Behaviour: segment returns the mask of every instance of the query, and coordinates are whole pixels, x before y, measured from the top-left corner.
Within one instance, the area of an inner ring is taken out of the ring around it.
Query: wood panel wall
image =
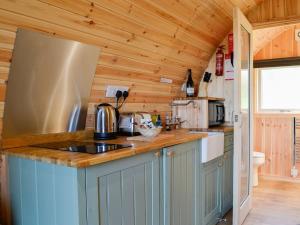
[[[266,157],[266,161],[265,165],[260,168],[260,175],[270,177],[284,178],[288,179],[291,178],[291,169],[293,165],[293,129],[292,116],[287,116],[279,115],[275,116],[269,115],[255,115],[254,140],[254,147],[255,151],[264,152]],[[296,168],[300,170],[300,166],[298,163]],[[300,177],[298,174],[298,180]]]
[[[114,101],[104,97],[106,85],[122,85],[129,86],[131,92],[126,105],[123,111],[158,111],[163,113],[170,110],[169,103],[173,97],[181,95],[180,86],[184,81],[187,68],[192,68],[196,86],[213,52],[231,28],[232,24],[232,11],[234,6],[238,6],[246,13],[262,0],[227,1],[213,0],[206,1],[192,0],[184,0],[180,1],[172,0],[165,1],[153,0],[75,0],[29,0],[19,0],[15,1],[1,0],[0,6],[0,101],[4,101],[5,91],[5,86],[15,35],[16,29],[20,27],[87,43],[99,46],[102,51],[98,64],[90,99],[90,103],[109,102]],[[159,82],[161,77],[173,79],[173,84],[163,84]]]
[[[288,28],[273,39],[272,39],[268,42],[258,51],[257,52],[254,57],[255,60],[262,60],[269,59],[282,58],[295,57],[299,57],[300,55],[300,41],[296,41],[295,38],[295,29],[299,29],[300,28],[300,24],[297,25],[289,26],[288,27]]]
[[[258,29],[254,30],[253,35],[253,52],[254,56],[271,41],[276,38],[281,34],[289,29],[293,27],[293,25],[287,25],[283,26],[280,26],[268,28]]]
[[[259,6],[249,12],[247,16],[250,21],[256,28],[276,26],[286,24],[300,23],[300,0],[264,0]]]
[[[1,225],[5,225],[10,223],[10,218],[6,215],[9,215],[10,214],[9,199],[8,189],[6,185],[8,183],[6,173],[7,175],[7,169],[5,157],[2,155],[0,155],[0,182],[0,206],[0,223]]]

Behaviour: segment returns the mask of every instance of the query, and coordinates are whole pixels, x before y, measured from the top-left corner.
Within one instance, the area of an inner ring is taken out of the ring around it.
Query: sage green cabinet
[[[159,199],[160,187],[159,183],[160,169],[160,149],[159,151],[139,155],[125,159],[115,161],[105,164],[87,168],[86,173],[86,185],[87,207],[87,217],[88,225],[131,225],[135,224],[140,225],[158,225],[160,216],[160,205]]]
[[[223,165],[222,184],[222,216],[223,216],[232,208],[233,202],[233,150],[232,150],[225,152],[223,158]]]
[[[201,196],[200,201],[202,202],[201,213],[201,217],[202,225],[213,225],[217,224],[221,215],[221,207],[222,175],[222,157],[215,159],[206,163],[202,164],[201,175]]]
[[[11,217],[12,225],[87,225],[85,189],[85,170],[41,162],[35,160],[25,159],[20,157],[8,156],[9,174],[9,178]]]
[[[214,225],[218,223],[220,218],[221,218],[232,208],[233,200],[233,136],[233,132],[228,132],[230,133],[225,133],[224,140],[224,155],[218,158],[208,162],[201,165],[200,171],[201,181],[200,179],[201,195],[201,199],[200,197],[202,203],[201,208],[201,225]]]
[[[225,134],[225,147],[223,159],[223,164],[222,185],[222,216],[224,216],[231,208],[232,210],[233,202],[233,152],[234,154],[233,147],[233,141],[234,141],[232,132]]]
[[[163,187],[162,210],[163,213],[162,218],[161,225],[199,225],[199,206],[200,202],[199,185],[199,169],[200,163],[199,150],[200,146],[199,141],[191,142],[170,147],[163,150],[163,164],[162,189]]]
[[[85,225],[212,225],[217,224],[219,218],[227,212],[232,206],[232,178],[233,156],[233,135],[225,135],[225,154],[221,157],[203,164],[201,162],[201,140],[190,142],[169,147],[162,150],[158,150],[86,168],[79,169],[67,167],[14,157],[9,157],[9,171],[13,218],[13,224],[18,225],[64,224]]]

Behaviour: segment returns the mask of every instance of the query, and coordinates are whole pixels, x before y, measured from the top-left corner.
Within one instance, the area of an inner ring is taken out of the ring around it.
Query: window
[[[289,111],[300,111],[300,66],[294,66],[292,67],[283,67],[267,68],[263,68],[259,69],[258,78],[258,107],[260,111],[282,111],[280,112]]]

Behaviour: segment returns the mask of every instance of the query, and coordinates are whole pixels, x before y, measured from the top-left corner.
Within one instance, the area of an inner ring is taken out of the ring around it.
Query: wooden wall
[[[286,25],[284,26],[280,26],[267,28],[259,29],[254,30],[253,35],[253,52],[254,56],[264,47],[271,41],[276,38],[281,34],[294,26],[292,25]]]
[[[98,64],[90,99],[91,105],[89,113],[93,113],[93,104],[101,102],[112,102],[113,100],[104,97],[106,85],[124,85],[130,87],[130,95],[123,111],[157,111],[163,114],[170,111],[169,103],[173,97],[183,95],[179,88],[184,81],[187,68],[192,68],[196,86],[214,50],[223,39],[232,26],[232,10],[235,5],[239,7],[246,13],[262,0],[230,1],[222,1],[211,0],[207,1],[189,0],[178,1],[138,0],[98,0],[94,1],[88,0],[38,0],[19,0],[15,1],[1,0],[0,6],[0,102],[4,102],[5,92],[5,81],[8,77],[9,67],[14,41],[16,29],[19,27],[99,46],[102,51]],[[163,84],[159,82],[161,77],[173,79],[173,84]],[[89,127],[93,125],[93,117],[89,116],[87,123]]]
[[[3,225],[9,224],[10,218],[6,216],[10,214],[10,213],[8,188],[7,189],[6,183],[8,183],[6,173],[7,175],[7,169],[5,157],[2,155],[0,155],[0,182],[1,180],[0,185],[0,224]]]
[[[273,39],[272,39],[268,42],[258,51],[257,52],[254,57],[255,60],[272,59],[278,58],[299,57],[300,55],[300,42],[295,40],[295,29],[299,29],[300,28],[300,24],[296,24],[298,25],[287,26],[289,27],[281,33]],[[256,31],[259,32],[259,30]]]
[[[300,22],[300,0],[264,0],[260,5],[254,9],[250,11],[247,16],[250,21],[256,28],[263,27],[268,27],[286,24],[291,24]]]
[[[258,27],[272,26],[281,25],[276,27],[255,30],[255,41],[258,42],[256,52],[254,56],[254,60],[261,60],[281,58],[296,57],[300,57],[300,42],[295,41],[295,30],[300,28],[296,21],[300,22],[300,1],[286,0],[266,0],[258,7],[249,13],[248,17],[252,23]],[[266,156],[266,164],[260,168],[260,175],[262,176],[283,179],[291,179],[291,169],[293,165],[293,145],[292,140],[293,136],[292,129],[292,121],[293,117],[298,115],[279,114],[256,114],[254,122],[254,147],[256,151],[264,152]],[[300,165],[298,162],[295,167],[300,171]],[[297,179],[300,178],[299,174]]]
[[[293,125],[292,121],[293,116],[277,115],[256,115],[255,118],[254,137],[255,141],[254,146],[255,151],[264,152],[266,156],[266,161],[265,165],[260,168],[260,175],[270,177],[274,177],[282,179],[287,179],[291,178],[291,169],[293,165],[293,144]],[[300,170],[300,164],[297,164],[297,169]],[[300,173],[297,178],[300,179]]]
[[[293,145],[292,140],[293,136],[292,129],[292,120],[294,116],[298,116],[300,115],[274,114],[261,114],[257,113],[255,116],[254,125],[254,146],[256,151],[260,151],[266,153],[266,161],[265,165],[261,167],[260,172],[261,176],[283,179],[291,179],[291,169],[293,165]],[[274,30],[275,38],[268,37],[270,41],[265,41],[264,45],[260,45],[261,50],[258,50],[254,57],[255,60],[260,60],[280,58],[293,57],[300,56],[300,42],[296,42],[294,30],[300,28],[300,25],[289,25],[277,28],[278,34]],[[300,169],[300,165],[298,162],[296,166],[299,171]],[[264,29],[260,35],[264,35],[265,31]],[[261,30],[256,30],[258,34]],[[300,179],[299,174],[297,179]]]
[[[18,27],[37,31],[98,46],[102,51],[98,64],[90,99],[91,104],[102,102],[112,102],[113,100],[104,97],[106,85],[124,85],[130,87],[130,95],[123,111],[157,111],[163,114],[170,111],[169,103],[171,99],[182,94],[180,88],[185,79],[186,68],[192,68],[196,86],[213,52],[231,28],[232,24],[232,11],[234,6],[238,6],[246,13],[262,1],[261,0],[225,1],[210,0],[206,1],[190,0],[177,1],[173,0],[164,1],[154,0],[75,0],[19,0],[15,1],[4,0],[0,1],[0,102],[4,102],[5,94],[5,82],[8,77],[10,63],[16,31]],[[163,84],[159,82],[161,77],[173,79],[173,84]],[[92,116],[88,121],[88,125],[92,126]]]

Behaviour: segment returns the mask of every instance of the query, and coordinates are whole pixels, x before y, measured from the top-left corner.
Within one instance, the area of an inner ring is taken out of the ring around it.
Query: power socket
[[[129,89],[129,87],[125,86],[109,86],[111,85],[107,86],[106,91],[106,97],[107,97],[115,98],[116,97],[116,93],[118,90],[123,91],[121,92],[128,91]]]

